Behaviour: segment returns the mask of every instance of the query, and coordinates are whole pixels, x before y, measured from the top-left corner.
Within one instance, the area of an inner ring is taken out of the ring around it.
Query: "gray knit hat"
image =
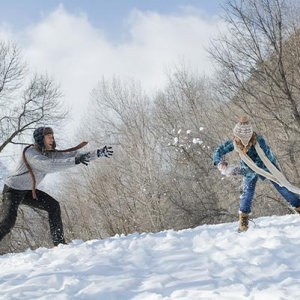
[[[251,124],[249,123],[248,118],[247,116],[242,116],[239,121],[235,126],[233,130],[234,135],[239,138],[244,146],[247,146],[249,142],[252,137],[253,133],[253,129]]]

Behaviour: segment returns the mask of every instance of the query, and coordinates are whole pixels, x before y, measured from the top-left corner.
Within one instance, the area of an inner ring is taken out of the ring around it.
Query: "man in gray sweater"
[[[26,205],[46,211],[48,215],[50,230],[54,246],[65,243],[60,206],[59,202],[43,191],[36,188],[40,184],[47,174],[62,171],[80,164],[81,163],[87,165],[90,161],[100,157],[111,157],[113,153],[112,147],[106,147],[89,152],[79,152],[78,149],[86,145],[88,142],[83,142],[76,147],[64,150],[56,150],[56,145],[52,128],[50,127],[39,127],[34,131],[33,136],[35,143],[26,147],[23,152],[22,156],[16,165],[15,169],[10,173],[4,183],[3,194],[3,201],[0,216],[0,241],[11,231],[15,224],[18,208],[20,204]]]

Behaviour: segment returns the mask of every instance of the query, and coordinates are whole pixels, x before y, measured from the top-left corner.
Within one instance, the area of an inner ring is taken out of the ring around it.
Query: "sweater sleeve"
[[[75,156],[83,153],[90,152],[90,160],[93,160],[97,158],[96,150],[92,151],[80,152],[75,151],[71,153],[58,153],[60,152],[49,153],[49,155],[44,155],[34,149],[31,151],[27,151],[25,154],[29,164],[32,168],[32,169],[46,173],[53,173],[57,172],[62,171],[68,168],[74,167],[76,166],[75,161]]]
[[[219,164],[224,158],[225,155],[230,152],[234,150],[234,146],[232,140],[227,140],[227,141],[220,145],[216,148],[213,154],[213,163],[215,166]]]

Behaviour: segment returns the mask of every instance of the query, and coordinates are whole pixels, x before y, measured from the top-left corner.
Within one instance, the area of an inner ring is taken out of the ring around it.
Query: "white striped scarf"
[[[257,166],[250,157],[246,154],[240,149],[237,146],[235,141],[233,141],[234,145],[234,149],[238,152],[240,157],[247,165],[250,168],[255,172],[260,175],[276,183],[282,187],[283,186],[287,188],[290,191],[299,195],[300,195],[300,188],[297,187],[291,184],[286,178],[281,171],[276,168],[268,158],[260,146],[258,142],[256,143],[254,147],[255,147],[257,153],[263,162],[270,172],[270,173]]]

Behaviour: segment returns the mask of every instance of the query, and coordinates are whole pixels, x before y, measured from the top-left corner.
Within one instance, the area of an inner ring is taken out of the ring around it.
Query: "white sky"
[[[85,242],[76,239],[68,245],[62,245],[52,249],[41,248],[18,254],[8,254],[0,256],[0,299],[11,300],[73,300],[77,299],[92,300],[230,300],[293,300],[300,299],[300,259],[299,254],[300,228],[300,219],[298,213],[279,217],[277,216],[254,219],[256,227],[251,223],[248,231],[244,233],[236,233],[237,223],[202,226],[177,232],[171,230],[153,234],[135,234]]]
[[[107,8],[102,0],[94,10],[99,11],[99,17],[102,21],[97,20],[97,14],[92,9],[93,1],[74,1],[78,7],[70,6],[71,1],[52,1],[57,5],[45,6],[50,1],[28,1],[29,6],[21,6],[21,0],[13,0],[10,5],[15,5],[15,11],[7,3],[3,3],[0,27],[0,38],[8,37],[19,43],[32,70],[51,76],[60,85],[64,96],[62,100],[69,107],[73,117],[73,121],[69,126],[73,128],[80,122],[80,116],[87,110],[91,91],[102,77],[109,78],[114,75],[124,79],[131,78],[140,81],[143,87],[150,92],[155,92],[164,85],[166,79],[165,70],[183,59],[204,74],[208,75],[212,73],[212,67],[205,48],[209,46],[210,39],[218,34],[218,30],[225,27],[216,14],[220,12],[215,1],[215,6],[209,6],[206,1],[165,1],[163,5],[159,5],[157,1],[153,1],[156,5],[149,6],[151,1],[122,1],[128,6],[116,5],[115,13]],[[9,13],[16,17],[9,19]],[[139,6],[143,2],[149,5]],[[109,13],[105,16],[105,8]],[[119,17],[117,23],[115,14]],[[37,10],[33,11],[36,4]]]

